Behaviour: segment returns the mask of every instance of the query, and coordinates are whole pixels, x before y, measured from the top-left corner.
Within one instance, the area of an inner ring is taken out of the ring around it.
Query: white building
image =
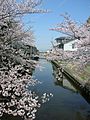
[[[76,51],[77,49],[76,44],[74,44],[78,41],[76,40],[71,41],[69,42],[64,44],[64,51]]]
[[[59,49],[64,49],[66,51],[76,51],[77,50],[76,43],[78,41],[70,37],[60,37],[55,39],[56,41],[56,43],[54,47],[61,48]]]

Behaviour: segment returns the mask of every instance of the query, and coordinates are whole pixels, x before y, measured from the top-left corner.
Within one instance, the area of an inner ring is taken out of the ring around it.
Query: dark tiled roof
[[[74,40],[76,40],[70,37],[60,37],[55,39],[58,43],[63,43],[64,44]]]

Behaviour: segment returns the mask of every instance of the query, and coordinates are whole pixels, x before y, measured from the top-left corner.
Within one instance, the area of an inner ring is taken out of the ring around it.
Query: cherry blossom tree
[[[34,36],[33,32],[31,28],[27,30],[24,29],[24,25],[22,21],[24,15],[28,14],[41,13],[45,13],[48,11],[46,10],[42,10],[37,8],[41,1],[37,0],[0,0],[0,117],[1,117],[5,114],[10,114],[14,116],[20,116],[24,119],[28,118],[31,120],[35,119],[35,114],[37,111],[38,107],[40,107],[40,102],[38,95],[34,94],[36,93],[29,90],[28,91],[28,86],[33,85],[35,85],[38,81],[33,79],[31,76],[32,74],[32,69],[33,71],[37,63],[29,58],[27,59],[22,56],[21,57],[21,52],[20,43],[18,49],[16,48],[15,47],[16,42],[22,43],[25,45],[33,46],[34,42]],[[45,102],[46,95],[45,93],[44,97],[42,96],[43,99],[40,101],[44,102]]]
[[[78,23],[71,19],[69,15],[66,14],[61,16],[65,17],[64,18],[64,22],[63,22],[59,24],[57,24],[57,25],[55,28],[49,29],[52,30],[59,32],[60,32],[72,38],[72,39],[76,39],[77,41],[76,45],[78,49],[76,49],[78,50],[70,53],[71,52],[64,52],[64,59],[74,58],[72,59],[78,61],[79,65],[81,65],[83,67],[88,63],[90,63],[90,48],[89,50],[90,46],[90,24],[87,22],[83,24],[81,24],[79,25]]]
[[[45,12],[46,14],[47,10],[45,10],[37,9],[36,7],[41,4],[41,0],[20,0],[18,3],[17,0],[1,0],[0,3],[0,20],[7,19],[11,17],[12,19],[12,17],[21,16],[26,14],[41,13]]]
[[[18,3],[17,0],[3,0],[3,1],[1,0],[0,3],[0,25],[1,29],[0,29],[2,33],[1,35],[4,36],[3,33],[4,33],[8,36],[11,36],[9,37],[13,36],[12,40],[17,37],[18,37],[18,39],[23,36],[24,37],[23,33],[26,32],[23,29],[23,24],[21,22],[21,17],[27,14],[39,13],[43,13],[47,12],[47,10],[43,10],[37,9],[37,6],[40,5],[41,1],[37,0],[36,1],[34,0],[20,0]],[[5,38],[4,39],[8,38],[5,35]],[[9,34],[10,32],[10,35]]]

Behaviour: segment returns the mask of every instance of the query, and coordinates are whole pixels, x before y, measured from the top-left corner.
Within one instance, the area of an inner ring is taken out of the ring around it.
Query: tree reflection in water
[[[71,91],[77,93],[79,92],[86,100],[89,104],[90,102],[90,96],[88,96],[88,95],[84,89],[82,88],[80,88],[68,78],[62,73],[60,68],[57,68],[53,63],[52,65],[53,71],[53,75],[56,81],[55,82],[54,81],[55,85],[63,87],[63,88]]]

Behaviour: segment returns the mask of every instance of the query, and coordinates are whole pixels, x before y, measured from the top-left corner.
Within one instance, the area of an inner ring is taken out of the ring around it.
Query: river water
[[[53,97],[49,99],[51,100],[47,102],[43,104],[42,103],[41,109],[40,107],[36,115],[36,119],[34,120],[90,120],[90,104],[86,101],[84,97],[81,96],[77,89],[73,87],[69,81],[64,77],[63,79],[63,83],[61,83],[57,82],[57,81],[54,74],[53,75],[53,71],[52,64],[51,63],[43,59],[41,60],[39,60],[39,62],[43,68],[42,71],[38,68],[36,68],[33,74],[34,78],[38,79],[43,84],[38,84],[34,87],[32,89],[37,93],[40,95],[46,92],[47,93],[52,93],[53,95]]]

